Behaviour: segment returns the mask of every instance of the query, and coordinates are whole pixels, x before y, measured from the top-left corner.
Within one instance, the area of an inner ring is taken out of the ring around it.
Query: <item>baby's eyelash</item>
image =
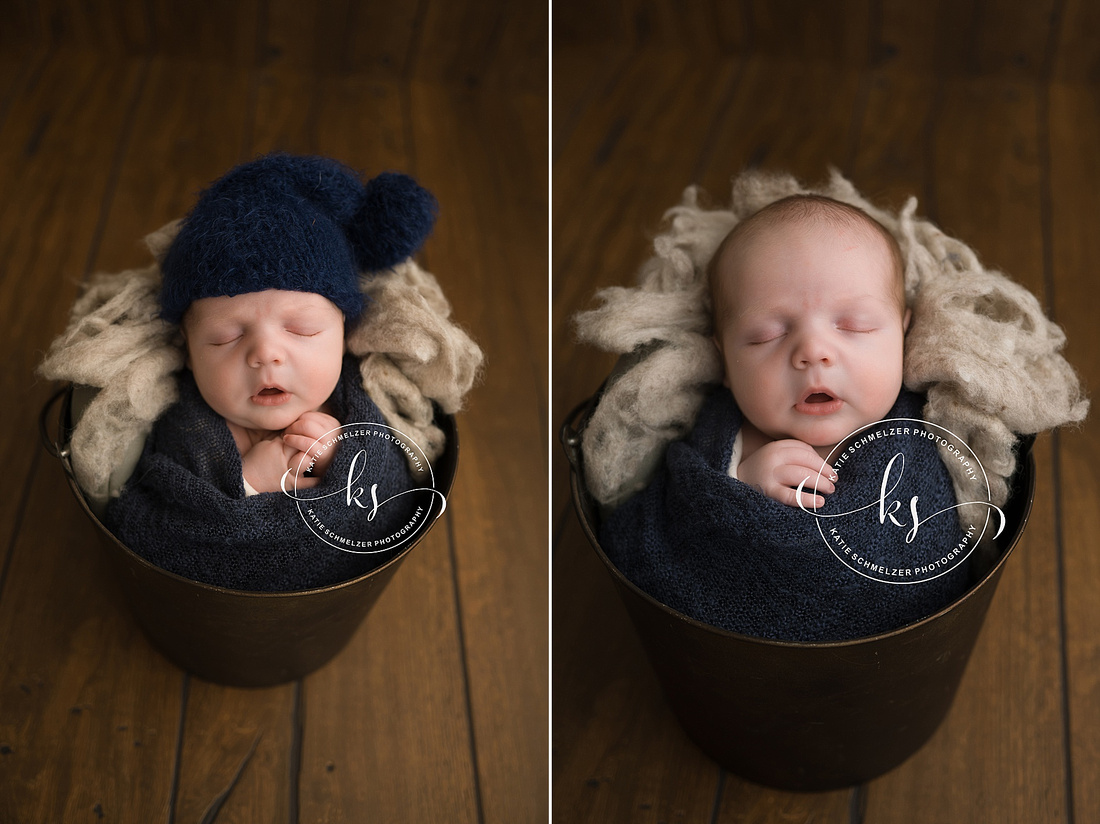
[[[787,330],[779,327],[772,327],[749,331],[745,338],[747,345],[759,345],[771,342],[786,336]]]

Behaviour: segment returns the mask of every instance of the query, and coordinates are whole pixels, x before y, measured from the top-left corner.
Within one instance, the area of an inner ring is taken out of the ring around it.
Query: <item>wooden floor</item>
[[[828,2],[820,4],[768,3],[690,4],[555,2],[553,68],[553,421],[560,426],[573,406],[593,393],[612,365],[610,357],[576,345],[569,319],[601,286],[630,283],[666,208],[676,203],[686,184],[702,183],[717,204],[727,201],[729,178],[750,165],[789,171],[812,183],[836,165],[872,200],[897,207],[912,193],[920,199],[920,211],[1035,292],[1068,336],[1067,356],[1094,392],[1100,385],[1100,18],[1089,2],[949,3]],[[1100,431],[1095,414],[1083,427],[1039,438],[1037,494],[1029,526],[1003,577],[951,712],[931,741],[906,764],[860,787],[819,794],[792,794],[760,788],[724,771],[689,742],[672,717],[609,578],[585,540],[568,500],[567,472],[560,448],[553,458],[553,819],[558,822],[865,822],[869,824],[912,822],[1084,822],[1100,820],[1100,465]]]
[[[261,0],[237,4],[102,2],[4,3],[0,37],[0,347],[0,455],[10,480],[0,507],[0,823],[54,822],[538,822],[548,818],[547,355],[547,20],[544,10],[512,11],[503,3],[314,4]],[[441,218],[420,260],[441,281],[459,319],[488,354],[485,377],[458,418],[461,446],[458,474],[446,515],[406,561],[350,645],[327,667],[293,684],[258,690],[224,688],[187,675],[152,649],[121,604],[92,529],[69,492],[59,465],[38,446],[37,414],[52,388],[32,375],[51,339],[62,331],[82,276],[147,264],[140,237],[187,211],[199,189],[237,162],[272,149],[330,154],[371,174],[393,167],[411,172],[437,195]]]

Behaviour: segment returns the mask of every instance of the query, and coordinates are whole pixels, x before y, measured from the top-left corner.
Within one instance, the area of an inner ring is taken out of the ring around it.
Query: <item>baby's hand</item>
[[[258,492],[273,492],[281,490],[282,477],[288,468],[293,469],[296,465],[290,461],[297,451],[286,445],[281,437],[276,436],[256,443],[242,456],[242,468],[244,477],[250,486]],[[289,478],[287,489],[293,489],[293,479]]]
[[[299,487],[316,485],[334,460],[337,447],[336,442],[326,446],[328,440],[325,435],[340,427],[339,421],[330,415],[317,411],[305,413],[283,431],[283,443],[295,453],[290,462],[290,467],[295,470],[301,461],[303,472],[312,465],[311,478],[299,478]],[[305,484],[305,482],[313,479],[314,484]]]
[[[803,490],[803,503],[808,508],[815,508],[825,505],[824,496],[812,494],[816,480],[818,492],[828,494],[835,491],[836,474],[809,445],[799,440],[785,439],[770,442],[761,447],[740,463],[737,470],[738,479],[758,489],[770,498],[793,507],[798,507],[798,485],[808,477]]]

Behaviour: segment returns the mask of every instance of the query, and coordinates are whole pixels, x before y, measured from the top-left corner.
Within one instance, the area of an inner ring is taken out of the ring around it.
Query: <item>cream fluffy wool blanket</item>
[[[709,385],[722,381],[722,364],[711,340],[712,326],[706,267],[721,240],[737,222],[770,203],[792,194],[815,192],[861,207],[897,238],[905,261],[906,298],[913,315],[905,343],[904,386],[927,395],[924,418],[954,432],[972,448],[986,470],[993,504],[1003,505],[1008,495],[1007,481],[1015,470],[1017,437],[1084,420],[1089,408],[1075,373],[1060,353],[1066,339],[1061,329],[1047,319],[1034,295],[1001,273],[984,268],[972,249],[916,215],[917,200],[911,197],[898,214],[883,210],[868,202],[835,170],[823,187],[807,190],[792,177],[754,171],[735,177],[729,210],[703,209],[698,188],[688,187],[680,204],[666,212],[666,229],[654,239],[654,255],[641,267],[636,288],[611,287],[596,294],[601,306],[576,316],[579,339],[624,356],[607,381],[601,397],[581,436],[587,487],[600,503],[613,507],[647,485],[670,442],[689,433]],[[945,460],[959,489],[964,479],[959,461]]]
[[[144,239],[156,262],[142,269],[93,276],[73,306],[67,330],[53,342],[38,372],[46,378],[98,389],[73,432],[70,443],[74,475],[92,503],[100,506],[120,489],[155,421],[179,397],[174,374],[184,367],[185,351],[178,327],[158,318],[161,278],[159,263],[178,230],[177,220]],[[362,290],[370,299],[360,320],[347,336],[348,351],[359,358],[364,389],[381,410],[387,424],[410,436],[432,461],[442,453],[446,439],[434,422],[433,400],[447,414],[458,412],[478,375],[484,357],[478,345],[450,319],[451,309],[435,277],[409,259],[393,268],[361,279]]]

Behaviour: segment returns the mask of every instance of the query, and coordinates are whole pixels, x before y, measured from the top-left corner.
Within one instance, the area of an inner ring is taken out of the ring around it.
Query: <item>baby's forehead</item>
[[[319,322],[331,318],[332,322],[343,321],[342,311],[327,298],[317,293],[282,290],[264,290],[229,296],[217,296],[198,299],[189,306],[183,318],[183,325],[192,330],[227,322],[244,322],[269,318],[285,318],[301,316],[308,316]]]
[[[756,262],[761,253],[771,252],[793,243],[802,243],[813,246],[820,245],[823,255],[833,250],[836,243],[858,242],[858,252],[881,259],[881,270],[887,283],[892,284],[894,275],[901,273],[885,231],[868,216],[844,213],[839,215],[825,210],[818,212],[787,213],[761,220],[745,227],[735,227],[725,239],[715,255],[712,274],[727,279],[736,274],[741,277],[750,277],[760,274],[751,264]],[[852,251],[851,247],[845,246],[846,253]]]
[[[895,302],[904,310],[904,283],[900,254],[894,251],[884,229],[866,215],[799,209],[733,230],[724,240],[711,263],[708,276],[716,323],[733,314],[741,315],[748,307],[745,300],[787,303],[804,294],[816,294],[822,264],[833,272],[845,272],[842,277],[828,277],[828,303],[835,308],[846,301],[850,304],[868,299]],[[852,253],[858,254],[861,263],[853,266]],[[783,283],[782,287],[773,284],[775,277]]]

